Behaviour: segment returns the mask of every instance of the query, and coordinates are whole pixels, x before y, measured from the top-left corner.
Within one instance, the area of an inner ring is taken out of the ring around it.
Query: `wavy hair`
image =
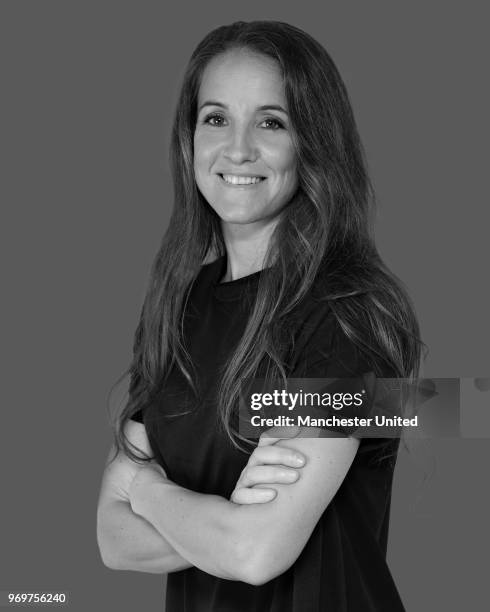
[[[230,50],[241,49],[273,58],[282,73],[293,142],[295,146],[299,184],[295,196],[282,212],[271,239],[264,266],[270,269],[268,274],[261,275],[256,299],[242,338],[224,369],[219,394],[220,421],[231,440],[238,448],[240,436],[230,424],[240,391],[240,381],[254,376],[264,359],[269,364],[268,373],[273,378],[287,376],[285,359],[295,331],[285,322],[321,277],[324,296],[341,329],[380,371],[387,368],[401,378],[416,375],[420,361],[419,329],[412,305],[401,283],[384,265],[375,246],[372,227],[374,193],[367,173],[362,146],[345,86],[337,69],[323,46],[305,32],[286,23],[271,21],[235,22],[213,30],[198,45],[192,55],[185,73],[172,131],[170,158],[174,187],[174,204],[172,216],[153,264],[139,322],[135,333],[133,361],[126,373],[131,375],[129,400],[115,420],[116,445],[135,460],[143,460],[123,434],[126,421],[153,398],[173,366],[178,367],[195,390],[195,377],[183,336],[183,315],[191,287],[204,261],[226,254],[219,218],[205,200],[196,185],[193,166],[193,140],[197,114],[197,99],[202,73],[211,59]]]

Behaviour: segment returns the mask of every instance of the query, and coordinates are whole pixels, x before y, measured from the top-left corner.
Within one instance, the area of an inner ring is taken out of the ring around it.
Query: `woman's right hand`
[[[277,496],[277,491],[269,486],[275,484],[292,484],[300,478],[300,470],[306,463],[306,457],[297,451],[274,445],[279,440],[294,437],[300,432],[288,427],[287,435],[281,435],[285,428],[275,428],[262,434],[257,447],[251,455],[236,484],[230,500],[237,504],[244,504],[265,503],[273,500]]]

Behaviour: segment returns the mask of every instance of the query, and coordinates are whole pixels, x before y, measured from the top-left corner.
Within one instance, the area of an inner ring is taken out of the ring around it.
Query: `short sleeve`
[[[305,348],[304,356],[298,360],[297,367],[290,376],[294,378],[309,379],[329,379],[328,384],[321,390],[331,396],[337,393],[349,398],[356,397],[356,401],[351,401],[337,410],[328,405],[322,408],[323,416],[337,418],[329,420],[329,426],[324,428],[347,436],[356,436],[359,419],[369,419],[372,410],[377,378],[389,378],[395,376],[393,369],[362,352],[358,347],[343,331],[333,318],[329,317],[324,326],[317,329],[317,333],[310,339],[309,346]]]

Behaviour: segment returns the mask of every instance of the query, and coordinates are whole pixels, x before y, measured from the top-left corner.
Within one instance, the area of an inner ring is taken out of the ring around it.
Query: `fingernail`
[[[294,481],[298,478],[298,474],[296,471],[292,470],[286,470],[288,471],[284,471],[284,478],[288,480],[289,481]]]
[[[304,457],[301,455],[294,455],[293,458],[293,462],[298,465],[304,465],[305,461]]]

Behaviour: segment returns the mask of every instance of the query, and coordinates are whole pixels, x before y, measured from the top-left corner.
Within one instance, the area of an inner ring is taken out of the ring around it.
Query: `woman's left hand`
[[[270,485],[279,484],[294,484],[300,477],[299,471],[306,463],[306,458],[303,454],[285,447],[276,446],[277,441],[296,437],[300,432],[300,428],[272,428],[261,435],[258,445],[251,455],[236,484],[230,499],[234,503],[242,505],[247,504],[267,503],[273,500],[278,492]]]

